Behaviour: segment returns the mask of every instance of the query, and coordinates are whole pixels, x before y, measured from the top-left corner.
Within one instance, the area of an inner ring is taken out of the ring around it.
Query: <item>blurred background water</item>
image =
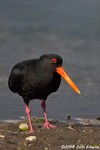
[[[19,119],[20,116],[24,116],[25,114],[24,104],[22,98],[16,94],[12,93],[8,88],[7,82],[11,69],[16,63],[26,59],[36,58],[45,53],[55,53],[62,56],[64,60],[63,66],[70,76],[74,81],[77,85],[81,91],[82,95],[81,96],[76,94],[63,79],[60,87],[58,91],[49,96],[47,100],[47,110],[49,118],[65,119],[69,115],[74,117],[87,118],[95,118],[100,116],[100,1],[96,0],[74,0],[49,0],[44,0],[40,1],[34,0],[4,0],[0,2],[0,119]],[[30,102],[30,106],[32,111],[32,115],[35,116],[41,117],[43,116],[39,100],[35,100]]]

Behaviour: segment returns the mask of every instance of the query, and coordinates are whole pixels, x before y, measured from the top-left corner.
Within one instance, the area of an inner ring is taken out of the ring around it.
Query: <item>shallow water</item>
[[[41,2],[34,0],[35,1],[29,0],[31,1],[22,0],[18,1],[14,0],[4,0],[0,2],[0,119],[19,119],[19,117],[25,115],[24,105],[22,98],[17,95],[9,91],[7,84],[8,77],[10,73],[10,71],[14,64],[25,59],[36,58],[45,53],[56,53],[62,56],[64,60],[63,66],[68,73],[75,82],[81,91],[82,95],[77,95],[66,83],[63,79],[60,87],[58,91],[49,96],[47,102],[47,111],[50,118],[64,119],[68,114],[74,117],[85,118],[95,118],[100,116],[100,91],[99,93],[100,85],[100,58],[99,60],[100,54],[100,1],[94,0],[96,1],[91,0],[85,1],[78,0],[74,1],[63,0],[63,1],[58,0],[57,2],[44,0]],[[36,100],[35,101],[31,101],[30,106],[32,110],[32,116],[43,116],[42,111],[40,107],[40,101]]]

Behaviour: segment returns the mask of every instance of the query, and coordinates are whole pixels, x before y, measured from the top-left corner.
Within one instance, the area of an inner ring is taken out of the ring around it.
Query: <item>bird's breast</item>
[[[61,80],[60,74],[59,76],[57,73],[49,74],[51,73],[45,73],[47,74],[43,74],[33,75],[35,74],[31,75],[33,74],[30,75],[30,74],[25,77],[23,81],[22,86],[23,96],[24,94],[26,98],[27,97],[31,99],[42,99],[47,97],[47,96],[53,92],[56,92],[59,87]]]

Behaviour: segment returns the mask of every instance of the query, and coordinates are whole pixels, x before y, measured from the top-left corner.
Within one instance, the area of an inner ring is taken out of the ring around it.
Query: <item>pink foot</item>
[[[54,126],[49,122],[45,122],[43,128],[45,129],[56,128],[56,126]]]
[[[33,134],[35,131],[35,129],[30,129],[29,134]]]

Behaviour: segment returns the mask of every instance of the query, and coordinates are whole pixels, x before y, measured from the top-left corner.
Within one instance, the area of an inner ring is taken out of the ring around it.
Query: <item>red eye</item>
[[[56,58],[53,58],[52,61],[52,63],[56,63],[57,62]]]

